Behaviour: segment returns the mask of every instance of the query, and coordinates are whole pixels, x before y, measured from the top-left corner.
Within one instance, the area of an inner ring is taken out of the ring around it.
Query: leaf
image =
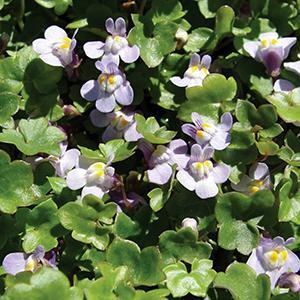
[[[164,276],[161,269],[162,261],[159,251],[154,247],[149,247],[145,248],[141,251],[137,244],[131,241],[118,238],[116,238],[109,247],[107,251],[107,261],[115,267],[122,266],[127,266],[130,276],[131,281],[135,286],[138,285],[154,286],[163,280]]]
[[[149,117],[151,118],[146,119],[141,115],[136,113],[135,117],[137,124],[137,131],[142,134],[145,139],[151,143],[156,144],[164,144],[169,142],[173,139],[177,132],[173,131],[168,131],[165,126],[160,127],[158,123],[154,117]]]
[[[55,299],[74,300],[80,300],[83,296],[81,292],[75,287],[70,288],[70,284],[68,279],[62,272],[48,267],[44,267],[39,270],[33,274],[27,280],[23,282],[21,281],[10,287],[6,290],[4,296],[1,298],[4,300],[15,300],[19,299],[26,300]],[[23,272],[17,276],[22,276]]]
[[[188,273],[184,264],[180,262],[173,264],[169,265],[163,269],[167,277],[167,286],[171,292],[174,297],[182,297],[190,293],[195,296],[200,297],[205,297],[209,286],[212,282],[216,276],[216,272],[212,268],[212,261],[205,259],[195,259],[192,264],[192,269],[190,273]]]
[[[116,235],[124,239],[130,237],[135,236],[141,233],[141,227],[138,222],[133,220],[128,216],[125,213],[121,212],[122,213],[118,213],[115,221],[114,230]]]
[[[203,86],[199,86],[188,88],[186,90],[186,94],[188,101],[184,102],[180,107],[178,114],[179,118],[184,121],[191,121],[191,112],[197,112],[202,115],[209,117],[217,121],[219,117],[218,112],[219,110],[226,101],[230,101],[234,98],[236,93],[237,87],[235,80],[231,76],[228,80],[222,74],[210,74],[205,78],[203,82]]]
[[[206,243],[202,242],[198,242],[198,237],[196,233],[192,229],[188,228],[181,228],[178,232],[170,230],[168,230],[162,233],[159,238],[159,248],[163,258],[165,265],[169,264],[174,263],[178,260],[182,260],[188,263],[192,263],[196,257],[199,259],[209,258],[212,249],[210,245]]]
[[[58,211],[57,206],[52,199],[48,199],[35,207],[31,210],[27,208],[22,208],[17,211],[16,218],[18,223],[22,225],[24,234],[22,237],[22,247],[26,253],[30,253],[34,251],[37,246],[41,245],[48,251],[56,247],[58,243],[57,238],[63,234],[63,228],[59,226],[60,222],[57,213]]]
[[[28,206],[37,202],[42,196],[40,191],[37,186],[33,185],[33,176],[31,168],[28,164],[22,161],[14,161],[10,164],[10,159],[6,152],[0,150],[0,209],[2,212],[11,214],[16,213],[17,207],[21,207]]]
[[[249,196],[236,192],[230,192],[218,197],[217,203],[215,209],[216,218],[220,224],[220,227],[218,237],[218,242],[221,247],[228,250],[232,250],[236,249],[242,254],[247,255],[256,247],[259,241],[259,232],[257,228],[257,224],[253,220],[260,218],[260,222],[264,221],[263,217],[269,215],[272,210],[274,203],[274,197],[271,191],[267,190],[262,190]]]
[[[61,224],[67,229],[72,231],[72,236],[74,239],[87,244],[93,244],[97,249],[104,250],[109,243],[109,232],[112,230],[108,227],[112,223],[112,219],[116,212],[116,203],[111,203],[105,204],[97,197],[92,195],[88,195],[84,197],[82,205],[77,202],[69,202],[67,203],[59,209],[58,214]]]
[[[204,27],[200,27],[193,30],[189,35],[187,43],[184,46],[184,50],[188,52],[197,52],[206,46],[208,42],[213,36],[213,30],[209,28]]]
[[[261,141],[256,144],[258,149],[260,153],[261,154],[265,156],[271,156],[276,155],[279,149],[279,147],[275,142],[271,141]]]
[[[236,262],[232,264],[227,268],[226,273],[220,272],[215,279],[214,286],[218,288],[224,288],[228,290],[231,294],[235,300],[266,300],[270,299],[271,294],[270,289],[270,281],[267,275],[263,274],[259,275],[258,277],[253,269],[245,264]]]
[[[0,111],[0,124],[2,124],[10,120],[11,116],[15,114],[18,110],[19,109],[19,105],[20,97],[12,93],[8,92],[4,92],[0,93],[0,104],[1,102]]]
[[[289,123],[300,122],[300,88],[296,88],[291,91],[292,92],[286,93],[275,93],[271,95],[266,98],[269,102],[275,106],[278,114],[285,122]]]
[[[59,143],[65,139],[65,134],[61,130],[56,127],[52,126],[48,126],[48,121],[44,118],[39,118],[37,119],[32,119],[28,120],[22,119],[19,123],[17,130],[13,129],[4,129],[2,133],[0,133],[0,141],[6,143],[13,144],[22,152],[27,155],[34,155],[40,153],[40,152],[54,155],[59,156],[61,152],[60,150]]]

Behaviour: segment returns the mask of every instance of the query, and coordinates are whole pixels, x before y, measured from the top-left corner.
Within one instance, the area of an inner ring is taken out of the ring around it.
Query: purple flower
[[[139,140],[143,136],[137,132],[136,127],[137,124],[134,117],[135,113],[132,111],[124,109],[115,112],[104,114],[97,110],[93,110],[90,115],[91,121],[95,127],[107,127],[104,132],[101,139],[105,142],[114,139],[124,138],[127,142],[131,142]]]
[[[228,179],[230,172],[230,167],[222,163],[218,164],[214,164],[210,159],[213,155],[214,151],[213,147],[207,146],[204,148],[197,144],[194,144],[191,149],[191,156],[186,168],[178,172],[176,177],[179,182],[186,188],[191,191],[195,191],[198,197],[204,199],[213,197],[218,194],[218,188],[217,184],[224,183]]]
[[[107,37],[105,43],[99,41],[87,42],[83,47],[85,52],[87,56],[93,59],[99,58],[103,55],[102,60],[104,62],[113,62],[118,65],[119,65],[120,56],[125,63],[131,63],[137,60],[140,54],[139,48],[135,45],[130,47],[126,38],[126,26],[124,18],[119,18],[114,22],[112,18],[108,18],[105,23],[106,29],[111,35]]]
[[[115,181],[114,172],[115,174],[115,169],[109,165],[113,160],[112,156],[106,164],[102,162],[97,162],[93,160],[88,160],[81,156],[79,160],[79,166],[68,173],[66,179],[67,186],[72,190],[77,190],[83,188],[81,193],[81,197],[84,197],[85,195],[92,194],[100,198],[102,198],[104,194],[108,193],[110,189],[114,186]]]
[[[66,32],[61,28],[55,25],[47,28],[44,34],[45,39],[40,38],[33,41],[33,44],[32,44],[34,51],[38,53],[40,58],[47,64],[53,66],[57,66],[66,67],[73,64],[76,60],[76,56],[74,52],[74,48],[76,47],[76,43],[75,36],[77,32],[76,30],[72,38],[68,37]]]
[[[233,189],[239,192],[243,192],[249,194],[255,193],[256,192],[260,190],[268,189],[272,189],[272,183],[270,178],[268,166],[264,163],[256,163],[251,166],[249,172],[249,176],[245,175],[241,178],[241,180],[238,184],[234,184],[232,183],[231,185]]]
[[[259,244],[257,248],[253,249],[253,250],[247,262],[248,265],[253,268],[257,275],[262,273],[266,274],[270,277],[271,283],[271,288],[274,288],[279,278],[283,273],[290,272],[297,272],[300,268],[300,261],[298,257],[290,250],[285,247],[287,245],[293,242],[295,238],[290,238],[286,241],[281,237],[278,236],[273,239],[262,237]]]
[[[147,175],[150,182],[158,184],[163,184],[167,183],[170,178],[172,174],[172,166],[176,163],[178,169],[184,168],[188,162],[187,147],[186,143],[182,139],[177,139],[170,142],[168,146],[159,145],[155,147],[151,144],[144,140],[140,140],[139,149],[143,152],[144,156],[149,168],[147,171]]]
[[[208,145],[212,146],[216,150],[222,150],[226,148],[230,143],[230,134],[229,132],[232,126],[232,122],[233,122],[231,114],[229,112],[225,113],[221,116],[221,123],[217,125],[211,121],[203,122],[202,117],[198,113],[194,112],[191,115],[192,120],[195,125],[187,124],[182,125],[182,131],[186,134],[193,138],[197,143],[203,146]]]
[[[282,288],[289,288],[292,292],[297,293],[299,293],[300,291],[300,277],[299,275],[292,272],[288,272],[281,275],[278,281],[278,286]]]
[[[124,208],[125,209],[132,209],[137,208],[138,204],[142,204],[146,205],[147,203],[144,198],[134,192],[124,193],[124,195],[120,189],[117,190],[114,190],[109,192],[109,194],[112,200],[118,205],[117,210],[118,212],[122,212]]]
[[[191,57],[189,64],[189,67],[184,74],[183,78],[178,77],[180,76],[171,77],[170,80],[172,83],[179,87],[185,87],[202,86],[202,83],[204,79],[208,74],[209,76],[209,70],[211,62],[211,57],[208,55],[204,55],[200,62],[200,56],[197,54],[193,54]]]
[[[27,271],[35,272],[41,265],[49,266],[53,268],[56,268],[55,262],[56,258],[55,252],[53,251],[46,253],[43,246],[37,246],[33,253],[29,254],[22,252],[17,252],[6,255],[2,263],[3,267],[7,274],[15,275],[20,272]]]
[[[74,168],[74,167],[78,167],[80,152],[78,149],[73,149],[67,150],[68,144],[67,142],[64,142],[60,143],[61,155],[58,157],[50,155],[48,158],[49,161],[55,169],[55,174],[60,177],[65,178],[68,172]]]
[[[85,83],[81,88],[80,92],[82,97],[89,101],[96,101],[96,107],[100,112],[107,113],[113,111],[115,107],[117,102],[122,105],[130,105],[133,100],[133,90],[130,84],[126,79],[124,74],[120,71],[118,67],[115,63],[111,63],[105,64],[101,62],[97,61],[95,65],[97,69],[102,72],[97,80],[90,80]]]
[[[284,59],[286,59],[292,46],[296,43],[296,37],[286,38],[278,38],[278,34],[275,32],[268,32],[260,34],[259,41],[249,41],[244,44],[244,48],[247,53],[256,60],[263,63],[266,68],[268,73],[273,77],[277,77],[279,74],[281,65]]]

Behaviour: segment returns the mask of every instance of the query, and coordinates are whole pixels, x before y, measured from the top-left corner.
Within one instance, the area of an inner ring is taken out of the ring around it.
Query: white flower
[[[58,66],[65,67],[69,65],[73,62],[74,56],[74,49],[76,45],[75,34],[76,36],[77,30],[74,34],[72,38],[69,38],[66,32],[61,28],[54,25],[47,28],[44,34],[45,38],[40,38],[33,41],[33,49],[38,53],[40,58],[47,64],[54,66]]]

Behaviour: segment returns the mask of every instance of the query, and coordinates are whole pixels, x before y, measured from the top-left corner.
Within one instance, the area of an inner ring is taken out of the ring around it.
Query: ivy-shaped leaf
[[[59,145],[59,143],[65,139],[65,134],[61,130],[56,127],[48,125],[48,121],[44,118],[39,118],[37,119],[32,119],[28,120],[22,119],[19,123],[17,129],[4,129],[2,133],[0,133],[0,142],[6,143],[13,144],[23,153],[27,155],[34,155],[40,153],[40,152],[54,155],[59,156],[61,152]]]
[[[19,109],[19,105],[20,97],[15,94],[8,92],[1,92],[0,95],[0,104],[1,102],[0,111],[0,124],[2,124],[10,120],[11,116],[15,114],[18,110]]]
[[[58,214],[61,224],[67,229],[72,231],[72,236],[74,239],[84,243],[93,244],[97,248],[101,250],[105,249],[109,243],[109,234],[111,230],[109,225],[112,223],[112,219],[116,212],[116,203],[109,203],[105,204],[102,200],[95,196],[91,195],[86,195],[81,204],[77,202],[69,202],[59,209]]]

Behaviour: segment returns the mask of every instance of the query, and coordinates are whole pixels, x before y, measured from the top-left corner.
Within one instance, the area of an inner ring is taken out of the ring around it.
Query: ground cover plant
[[[144,300],[185,299],[226,300],[299,300],[300,284],[300,108],[300,1],[292,0],[141,0],[137,1],[97,0],[0,0],[0,232],[0,250],[1,258],[0,279],[1,299]]]

